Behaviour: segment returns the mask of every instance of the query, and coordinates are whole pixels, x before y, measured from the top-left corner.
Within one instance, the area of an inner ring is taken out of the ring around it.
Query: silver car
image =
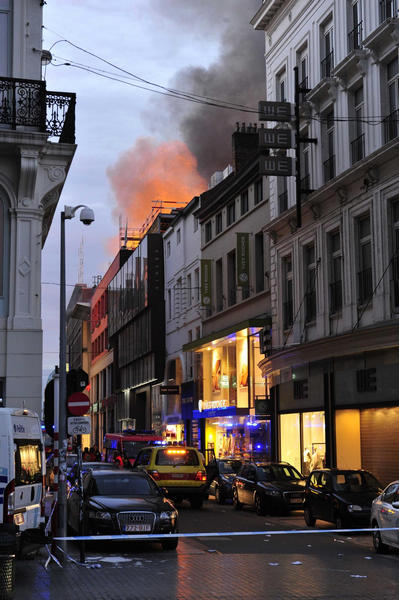
[[[388,551],[389,547],[399,548],[399,529],[395,531],[380,531],[380,529],[389,528],[399,528],[399,481],[394,481],[387,486],[381,495],[373,500],[371,512],[371,526],[374,530],[373,535],[373,543],[376,553],[382,553]]]

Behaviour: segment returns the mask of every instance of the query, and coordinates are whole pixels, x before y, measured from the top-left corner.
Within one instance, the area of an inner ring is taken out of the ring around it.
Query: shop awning
[[[218,331],[183,345],[183,351],[187,352],[195,350],[206,344],[242,330],[247,328],[256,327],[261,328],[266,326],[271,327],[271,317],[268,316],[263,317],[248,319],[224,329]]]

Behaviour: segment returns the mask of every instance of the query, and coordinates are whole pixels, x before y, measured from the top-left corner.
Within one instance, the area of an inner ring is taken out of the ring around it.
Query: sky
[[[119,219],[130,227],[140,227],[156,202],[173,200],[184,203],[207,189],[210,175],[231,163],[231,136],[238,122],[255,123],[257,113],[225,109],[164,95],[167,88],[256,108],[259,99],[264,99],[264,42],[262,33],[254,31],[249,22],[261,4],[260,0],[47,0],[43,12],[43,48],[52,52],[53,61],[45,68],[46,90],[77,93],[76,136],[77,148],[42,255],[43,379],[58,363],[59,341],[59,245],[60,212],[65,205],[87,204],[95,211],[95,222],[87,228],[77,218],[66,222],[66,258],[67,302],[81,271],[80,261],[83,247],[83,281],[91,287],[94,276],[103,276],[118,250]],[[137,88],[149,86],[153,91]]]

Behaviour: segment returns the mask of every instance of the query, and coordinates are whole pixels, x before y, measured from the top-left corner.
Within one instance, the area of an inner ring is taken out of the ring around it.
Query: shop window
[[[300,428],[300,416],[298,412],[294,414],[284,414],[280,415],[280,454],[281,460],[289,463],[300,471],[301,471],[301,451]]]
[[[375,368],[371,368],[367,369],[359,370],[356,373],[357,389],[358,393],[373,392],[377,391],[377,387],[376,370]]]

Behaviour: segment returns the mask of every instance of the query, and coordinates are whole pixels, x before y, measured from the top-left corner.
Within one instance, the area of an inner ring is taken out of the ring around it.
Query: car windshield
[[[111,476],[103,475],[94,477],[94,495],[111,496],[144,496],[153,495],[156,490],[155,484],[152,484],[147,478],[133,475],[133,474],[120,475],[116,476]]]
[[[189,449],[181,448],[175,447],[177,448],[167,448],[158,450],[156,458],[155,464],[159,466],[198,466],[199,462],[197,454],[194,449]]]
[[[342,471],[333,475],[333,486],[336,491],[354,492],[377,491],[382,488],[378,481],[374,476],[367,472]]]
[[[219,466],[219,473],[224,474],[234,474],[238,472],[241,466],[241,461],[237,460],[220,460],[218,464]]]
[[[298,480],[302,479],[302,475],[293,467],[290,465],[269,465],[265,466],[257,466],[258,479],[261,481],[281,481]]]

